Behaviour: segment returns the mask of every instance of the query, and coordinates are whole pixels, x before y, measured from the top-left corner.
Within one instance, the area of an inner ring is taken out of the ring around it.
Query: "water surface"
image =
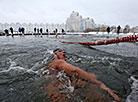
[[[106,36],[95,36],[91,35],[84,37],[80,35],[64,35],[57,39],[52,36],[49,37],[45,36],[41,37],[29,36],[22,37],[18,36],[13,37],[6,37],[4,36],[0,37],[0,93],[1,91],[0,100],[2,102],[44,102],[47,100],[43,96],[43,90],[41,90],[42,84],[43,84],[43,80],[39,71],[44,64],[43,62],[47,63],[50,58],[52,51],[56,48],[61,48],[65,49],[67,58],[67,62],[76,66],[90,73],[94,73],[100,81],[104,83],[122,98],[126,99],[127,102],[137,102],[138,98],[138,91],[137,93],[138,85],[138,47],[138,43],[123,43],[107,45],[95,46],[88,46],[73,44],[67,44],[58,42],[58,40],[69,41],[93,41],[107,39],[112,39],[111,37],[107,38]]]

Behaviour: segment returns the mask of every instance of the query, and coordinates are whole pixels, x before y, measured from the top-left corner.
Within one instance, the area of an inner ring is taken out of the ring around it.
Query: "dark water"
[[[118,95],[122,98],[126,99],[126,102],[138,102],[138,47],[138,43],[124,43],[108,45],[98,46],[90,47],[92,46],[86,46],[74,44],[73,45],[69,44],[64,44],[54,40],[77,41],[92,41],[106,39],[108,38],[104,36],[96,36],[90,35],[85,38],[79,35],[67,35],[57,39],[56,40],[53,36],[49,37],[43,36],[42,38],[40,37],[29,36],[21,37],[13,37],[15,38],[7,37],[0,37],[0,102],[44,102],[47,100],[44,98],[42,86],[44,81],[39,72],[44,64],[43,62],[48,63],[48,60],[50,60],[49,56],[51,56],[54,49],[59,47],[65,49],[67,56],[67,62],[81,68],[86,71],[94,73],[97,77],[100,80],[104,83],[110,88]]]

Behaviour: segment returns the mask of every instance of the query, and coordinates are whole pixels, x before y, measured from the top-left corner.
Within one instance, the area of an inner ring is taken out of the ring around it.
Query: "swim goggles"
[[[58,52],[62,52],[64,50],[58,50]]]

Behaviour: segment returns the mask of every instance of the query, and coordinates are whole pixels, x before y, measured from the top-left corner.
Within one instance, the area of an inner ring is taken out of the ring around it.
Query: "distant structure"
[[[18,33],[18,29],[19,27],[23,27],[25,30],[24,34],[25,33],[34,33],[34,28],[41,28],[43,29],[43,33],[52,33],[57,29],[58,32],[56,33],[63,33],[63,31],[66,32],[89,32],[93,31],[98,33],[99,32],[106,32],[107,27],[109,26],[111,28],[111,32],[114,33],[118,32],[117,31],[117,24],[116,26],[112,25],[114,26],[105,25],[104,23],[102,24],[96,24],[92,18],[86,17],[88,18],[83,18],[78,12],[72,11],[68,18],[67,18],[65,23],[57,24],[52,24],[54,23],[49,24],[44,22],[45,23],[39,23],[41,24],[36,23],[32,24],[33,23],[27,23],[29,24],[25,23],[21,24],[19,22],[15,23],[7,24],[9,23],[3,23],[5,24],[0,23],[0,32],[3,33],[5,29],[10,30],[10,27],[12,27],[14,31],[13,30],[14,34]],[[129,25],[126,25],[125,27],[121,29],[121,32],[126,33],[132,32],[133,33],[138,33],[138,26],[130,28]],[[48,29],[48,32],[47,31]]]
[[[79,32],[83,31],[87,29],[94,29],[95,27],[95,23],[93,19],[88,17],[89,18],[84,18],[80,15],[79,14],[78,12],[73,11],[67,19],[66,22],[66,31]]]
[[[138,26],[134,27],[131,29],[131,32],[136,33],[138,33]]]

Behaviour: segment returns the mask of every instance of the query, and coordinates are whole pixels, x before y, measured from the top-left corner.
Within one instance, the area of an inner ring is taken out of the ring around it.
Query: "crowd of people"
[[[37,35],[41,35],[42,38],[43,32],[43,28],[39,28],[41,29],[35,27],[34,30],[34,34]]]
[[[4,31],[6,36],[7,36],[11,35],[13,38],[14,34],[14,31],[12,27],[10,27],[8,31],[8,29],[6,29]],[[18,32],[19,35],[24,35],[25,31],[25,28],[23,27],[19,27],[18,30],[19,34]],[[9,34],[9,30],[10,30],[11,33],[12,34]]]
[[[117,33],[118,35],[121,31],[121,27],[122,26],[118,25],[117,29]],[[106,30],[108,34],[111,32],[111,28],[108,26]]]
[[[7,36],[11,35],[13,38],[14,34],[15,36],[13,28],[11,26],[9,29],[5,29],[4,32],[6,36]],[[35,26],[34,30],[34,34],[37,35],[41,35],[42,38],[43,32],[43,28],[36,28]],[[25,33],[25,28],[23,27],[19,27],[18,30],[18,35],[24,35]],[[119,24],[118,27],[116,28],[116,32],[118,35],[121,31],[121,27]],[[108,26],[106,30],[109,35],[111,31],[111,27]],[[56,36],[57,38],[57,34],[58,30],[56,28],[53,32]],[[50,34],[48,29],[45,30],[45,31],[48,36]],[[64,29],[62,29],[62,33],[66,32],[64,30]],[[9,34],[9,32],[10,30],[11,34]]]

